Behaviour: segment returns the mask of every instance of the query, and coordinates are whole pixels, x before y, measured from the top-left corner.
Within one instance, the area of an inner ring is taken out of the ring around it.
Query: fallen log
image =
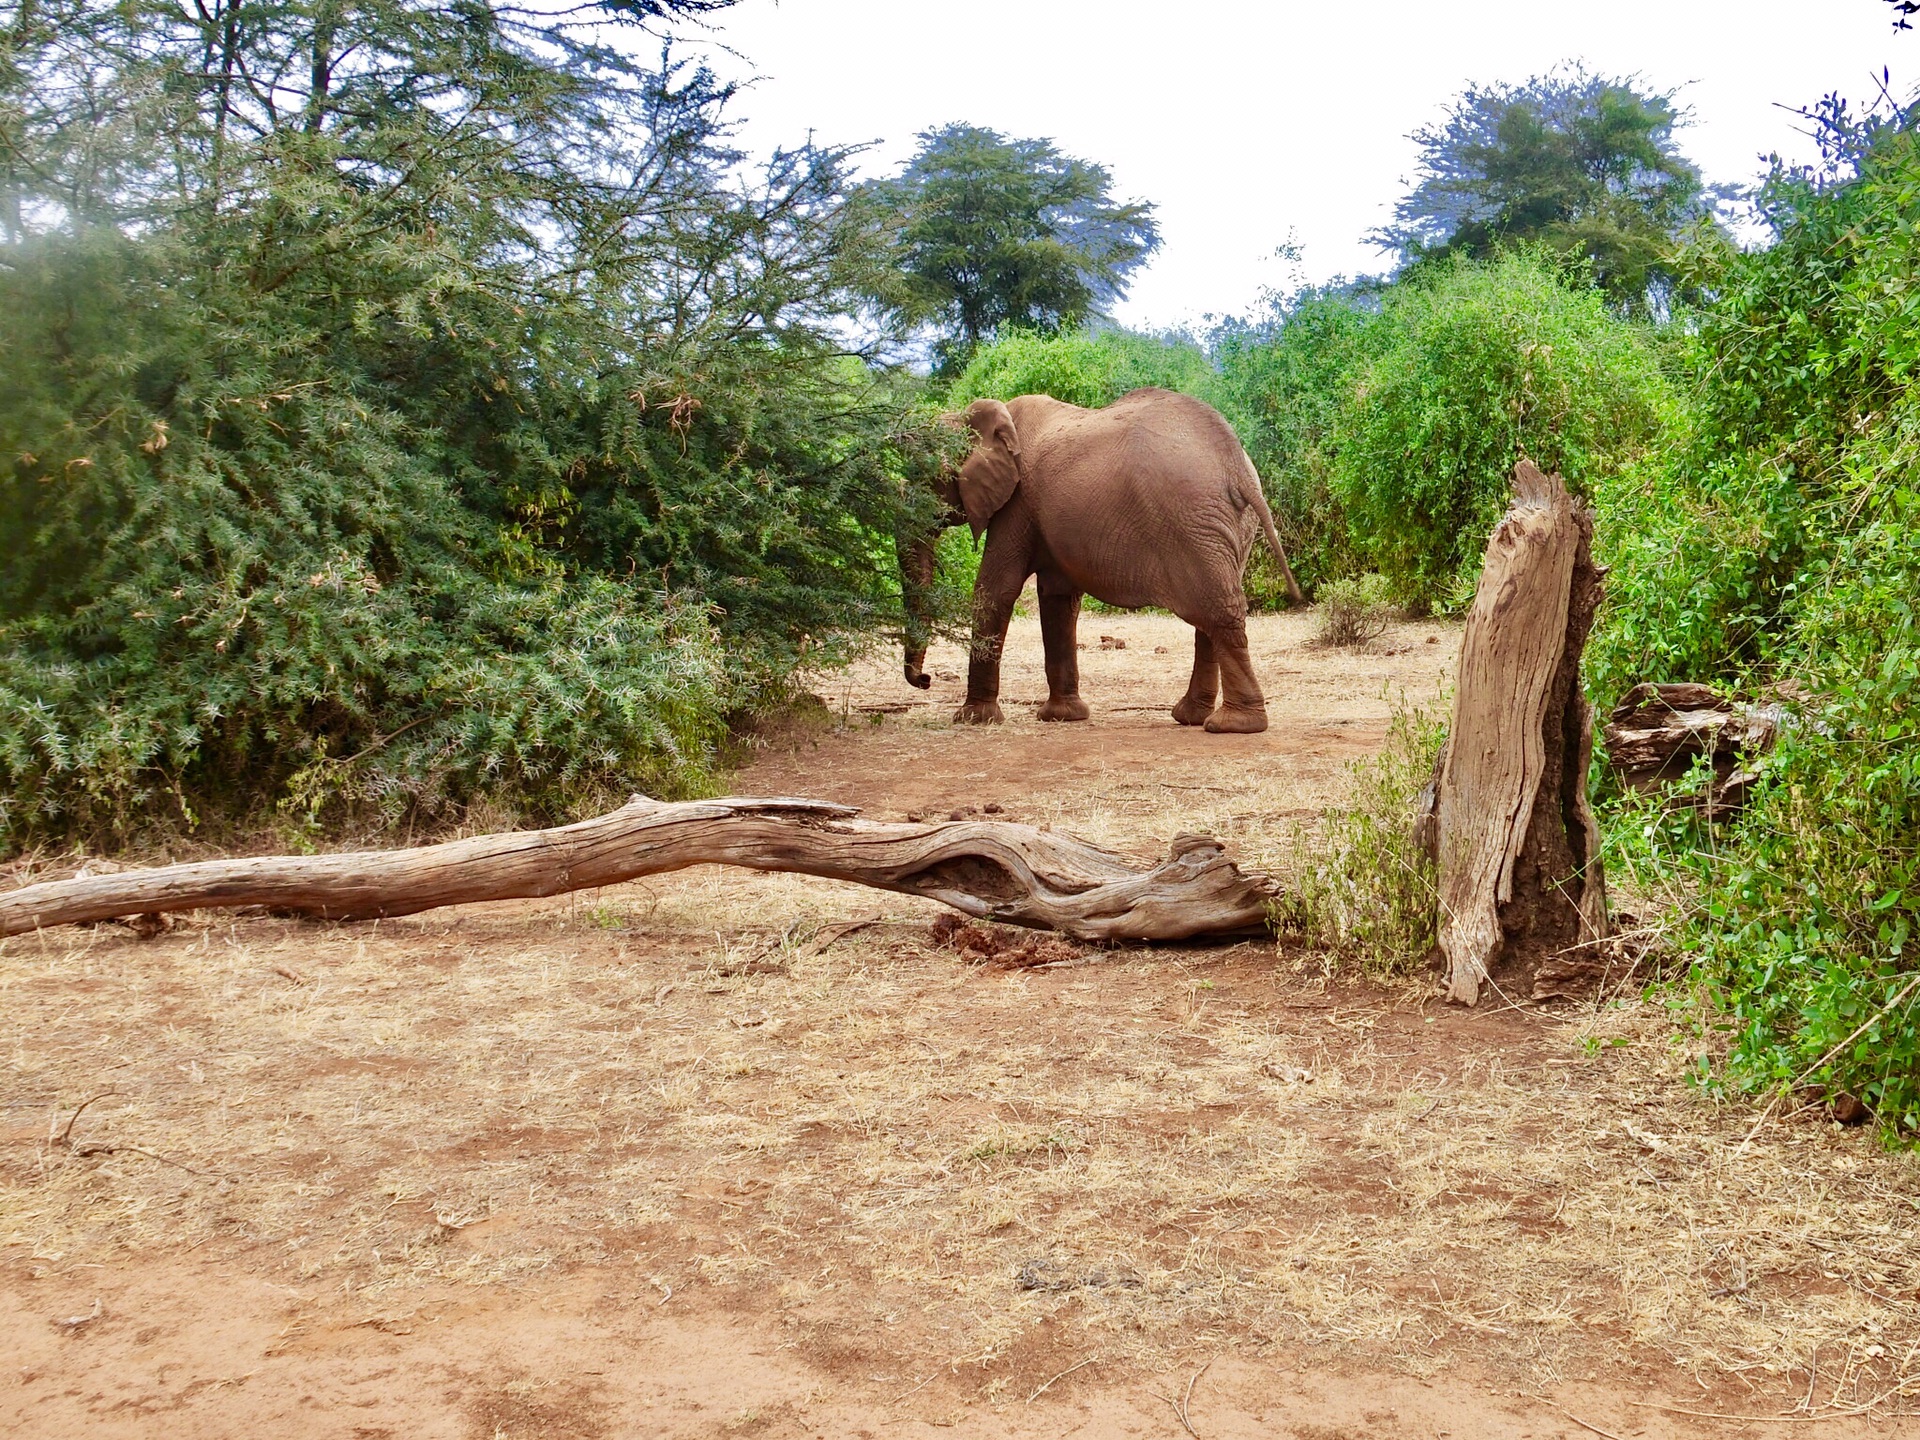
[[[1757,774],[1748,763],[1770,749],[1789,715],[1784,705],[1743,703],[1722,697],[1706,685],[1691,683],[1644,684],[1633,687],[1612,711],[1602,733],[1609,761],[1626,787],[1639,790],[1678,780],[1689,772],[1697,760],[1705,756],[1713,772],[1703,794],[1693,797],[1708,819],[1721,819],[1741,807]]]
[[[621,808],[593,819],[547,830],[493,834],[413,849],[201,862],[38,883],[0,895],[0,937],[68,923],[196,909],[253,907],[342,921],[388,917],[476,901],[550,896],[708,863],[832,878],[939,901],[970,917],[1056,931],[1084,941],[1159,940],[1263,933],[1276,884],[1266,875],[1241,872],[1215,840],[1194,834],[1175,837],[1167,860],[1151,866],[1070,836],[1011,822],[887,823],[858,820],[856,808],[815,800],[731,798],[668,804],[637,795]]]
[[[1560,480],[1523,461],[1515,467],[1515,499],[1491,536],[1463,640],[1449,738],[1434,788],[1433,839],[1438,851],[1439,939],[1449,1000],[1474,1005],[1483,984],[1511,979],[1527,994],[1544,963],[1605,937],[1607,924],[1598,827],[1587,801],[1586,780],[1592,745],[1592,712],[1580,683],[1580,658],[1602,594],[1602,575],[1591,559],[1592,515]]]

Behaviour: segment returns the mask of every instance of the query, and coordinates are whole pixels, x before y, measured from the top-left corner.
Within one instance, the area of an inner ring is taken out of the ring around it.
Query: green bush
[[[1341,647],[1362,647],[1384,633],[1392,618],[1384,577],[1371,573],[1332,581],[1322,586],[1316,597],[1321,612],[1321,627],[1318,638],[1323,644]]]
[[[1762,764],[1762,779],[1747,813],[1721,834],[1701,834],[1682,818],[1647,823],[1628,839],[1690,882],[1699,900],[1679,941],[1696,960],[1704,1073],[1754,1089],[1803,1080],[1853,1091],[1891,1128],[1920,1130],[1920,1007],[1912,945],[1920,908],[1920,640],[1914,622],[1920,518],[1920,308],[1912,282],[1913,233],[1920,224],[1920,142],[1913,110],[1861,121],[1835,99],[1814,115],[1827,153],[1815,170],[1776,169],[1760,196],[1775,243],[1743,254],[1707,237],[1687,259],[1714,302],[1698,319],[1699,423],[1663,459],[1602,504],[1633,519],[1601,529],[1612,597],[1590,654],[1596,692],[1604,700],[1637,680],[1722,678],[1750,691],[1773,686],[1797,700],[1798,720]]]
[[[947,391],[947,403],[956,410],[979,398],[1009,399],[1023,394],[1042,394],[1086,408],[1101,408],[1137,388],[1155,386],[1210,399],[1215,379],[1213,368],[1199,345],[1184,336],[1145,335],[1119,330],[1081,331],[1049,335],[1015,331],[978,350]]]
[[[1298,929],[1377,975],[1409,974],[1426,962],[1436,942],[1437,893],[1434,863],[1414,833],[1421,790],[1429,783],[1445,734],[1444,720],[1438,715],[1396,707],[1382,752],[1349,767],[1350,789],[1345,803],[1326,812],[1319,835],[1310,842],[1305,862],[1297,864],[1279,920],[1283,926]]]
[[[1512,467],[1521,456],[1564,476],[1575,491],[1590,494],[1658,445],[1673,420],[1676,402],[1657,348],[1639,327],[1614,316],[1603,297],[1559,263],[1528,253],[1508,253],[1487,262],[1439,266],[1386,292],[1372,352],[1356,373],[1333,426],[1330,488],[1345,510],[1356,550],[1385,575],[1395,599],[1418,612],[1470,602],[1487,534],[1508,502]]]
[[[1232,320],[1214,330],[1211,347],[1220,367],[1216,402],[1241,434],[1262,481],[1298,582],[1312,595],[1324,582],[1365,569],[1355,552],[1343,504],[1333,491],[1334,424],[1381,332],[1376,296],[1353,287],[1303,290],[1275,301],[1270,314],[1258,321]],[[1258,550],[1249,578],[1249,592],[1271,590],[1275,604],[1282,593],[1276,565],[1261,562]]]
[[[437,436],[331,382],[314,383],[297,344],[272,354],[245,329],[223,346],[221,322],[177,295],[151,304],[176,268],[162,245],[132,243],[108,231],[76,244],[15,247],[0,289],[17,341],[0,394],[0,511],[11,546],[0,566],[0,833],[17,840],[53,834],[111,843],[150,820],[190,825],[209,815],[251,816],[276,799],[306,824],[336,802],[366,821],[431,815],[490,791],[537,815],[634,786],[680,791],[703,784],[724,709],[734,696],[705,610],[605,576],[520,571],[498,526],[472,511],[433,459]]]
[[[778,696],[799,663],[844,653],[901,617],[891,540],[916,500],[904,477],[934,444],[914,413],[917,385],[848,357],[835,320],[863,293],[877,242],[849,197],[844,151],[784,150],[750,177],[720,118],[733,92],[705,70],[666,58],[653,70],[606,46],[600,28],[664,14],[662,5],[594,7],[533,26],[512,7],[397,5],[303,10],[211,38],[189,12],[163,7],[59,7],[22,18],[0,78],[15,164],[0,239],[0,737],[0,851],[56,838],[122,844],[140,827],[280,815],[305,825],[431,819],[479,797],[537,819],[635,787],[682,793],[704,786],[728,712]],[[177,58],[216,40],[246,73],[278,76],[272,100]]]

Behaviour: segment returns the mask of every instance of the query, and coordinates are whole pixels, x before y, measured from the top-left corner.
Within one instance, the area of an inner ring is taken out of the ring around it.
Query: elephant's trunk
[[[905,618],[904,633],[904,676],[908,683],[923,689],[930,688],[931,680],[923,669],[932,627],[932,589],[936,565],[935,548],[938,532],[914,538],[896,537],[896,549],[902,580],[902,595]]]

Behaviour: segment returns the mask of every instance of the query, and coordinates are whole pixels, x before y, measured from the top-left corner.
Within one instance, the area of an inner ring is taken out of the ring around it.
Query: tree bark
[[[1543,963],[1605,937],[1607,921],[1598,831],[1585,794],[1592,743],[1592,713],[1580,684],[1580,657],[1602,593],[1602,575],[1591,559],[1592,516],[1560,480],[1522,461],[1515,470],[1515,499],[1491,537],[1463,642],[1449,742],[1436,789],[1440,917],[1438,931],[1449,999],[1472,1006],[1485,983],[1529,994]]]
[[[854,808],[814,800],[734,798],[667,804],[636,796],[620,809],[593,819],[549,830],[488,835],[416,849],[204,862],[35,884],[0,896],[0,937],[66,923],[193,909],[251,907],[343,920],[395,916],[472,901],[548,896],[707,863],[834,878],[939,901],[971,917],[1058,931],[1084,941],[1153,940],[1263,933],[1274,884],[1266,875],[1242,873],[1209,836],[1177,836],[1168,859],[1153,867],[1066,835],[1003,821],[901,824],[857,820]]]

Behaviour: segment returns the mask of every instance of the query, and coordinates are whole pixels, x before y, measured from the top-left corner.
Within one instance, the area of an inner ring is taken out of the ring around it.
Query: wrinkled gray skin
[[[1036,575],[1049,695],[1037,716],[1050,721],[1085,720],[1090,712],[1078,693],[1077,621],[1084,594],[1119,607],[1161,606],[1195,626],[1194,668],[1186,696],[1171,710],[1175,721],[1217,732],[1253,733],[1267,728],[1264,699],[1248,658],[1242,576],[1252,546],[1263,531],[1278,558],[1291,598],[1302,601],[1251,462],[1223,417],[1200,401],[1172,392],[1143,388],[1100,410],[1087,410],[1040,395],[975,402],[958,418],[976,437],[971,455],[941,488],[955,524],[963,519],[987,538],[973,597],[973,632],[966,699],[954,719],[971,723],[999,723],[1000,659],[1013,607],[1028,577]],[[900,549],[909,611],[933,578],[933,545],[930,539]],[[905,672],[910,683],[926,688],[924,616],[910,620]]]

